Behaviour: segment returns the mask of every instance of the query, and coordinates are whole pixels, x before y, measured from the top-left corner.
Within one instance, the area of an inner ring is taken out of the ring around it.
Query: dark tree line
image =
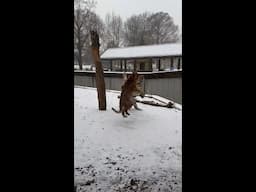
[[[92,64],[92,57],[90,45],[90,31],[93,30],[97,31],[99,35],[101,45],[100,50],[101,53],[108,48],[117,47],[128,46],[143,45],[154,44],[171,43],[181,41],[181,35],[179,32],[178,26],[174,23],[173,19],[168,13],[162,12],[153,13],[147,12],[136,15],[133,15],[125,21],[118,15],[114,13],[108,13],[103,21],[93,10],[96,6],[96,2],[92,0],[75,0],[74,25],[74,58],[76,63],[79,64],[79,68],[82,69],[82,64],[87,63]]]
[[[93,11],[93,7],[94,9],[96,5],[96,1],[75,0],[74,15],[74,59],[77,64],[78,64],[80,69],[82,69],[82,64],[86,62],[91,62],[92,58],[91,50],[90,45],[90,30],[94,30],[98,31],[99,35],[103,36],[104,23],[103,22],[98,15],[96,15]]]

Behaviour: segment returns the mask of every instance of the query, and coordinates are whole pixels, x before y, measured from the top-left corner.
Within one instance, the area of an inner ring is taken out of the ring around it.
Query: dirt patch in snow
[[[151,157],[146,157],[142,154],[134,153],[136,154],[129,153],[127,156],[121,153],[115,157],[110,155],[104,158],[99,159],[98,163],[95,164],[96,166],[89,164],[85,166],[75,168],[76,186],[78,192],[91,192],[95,191],[114,192],[152,192],[156,191],[167,192],[175,191],[176,192],[180,192],[182,184],[181,179],[181,168],[172,169],[176,166],[172,166],[174,158],[178,163],[181,159],[181,154],[176,153],[175,149],[171,148],[172,149],[167,148],[167,150],[163,150],[159,153],[158,151],[159,159],[155,159],[155,164],[153,167],[149,167],[139,164],[140,160],[144,158],[146,159]]]

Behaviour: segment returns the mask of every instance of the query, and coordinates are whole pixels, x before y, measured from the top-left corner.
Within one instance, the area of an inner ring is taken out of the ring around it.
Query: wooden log
[[[160,102],[167,105],[168,103],[165,102],[161,100],[149,95],[145,95],[144,97],[151,98]],[[171,101],[170,100],[170,102],[171,102]],[[173,102],[172,101],[172,103],[173,103]]]
[[[171,102],[170,102],[167,104],[163,104],[157,103],[153,101],[144,101],[136,100],[136,102],[137,102],[150,105],[155,106],[161,107],[174,108],[174,104]]]
[[[174,102],[172,101],[170,101],[167,103],[150,95],[146,95],[143,97],[151,98],[156,100],[162,103],[157,103],[153,101],[143,101],[135,99],[136,102],[145,104],[154,106],[163,107],[170,108],[174,108],[180,110],[180,109],[176,107]],[[120,99],[120,95],[118,95],[117,98]]]

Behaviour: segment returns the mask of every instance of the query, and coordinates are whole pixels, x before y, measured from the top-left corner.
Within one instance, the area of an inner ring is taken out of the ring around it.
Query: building
[[[137,46],[118,48],[112,48],[108,49],[101,55],[101,59],[103,66],[104,70],[115,71],[133,71],[135,68],[138,71],[148,72],[157,71],[163,71],[182,70],[182,44],[178,43],[170,43],[168,44],[149,45],[141,46]]]

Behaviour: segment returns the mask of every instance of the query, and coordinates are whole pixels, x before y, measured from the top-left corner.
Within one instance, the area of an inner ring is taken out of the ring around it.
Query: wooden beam
[[[151,79],[168,78],[181,78],[182,76],[182,71],[177,71],[173,72],[169,72],[159,73],[152,72],[154,73],[143,74],[145,79]],[[74,71],[75,76],[82,76],[95,77],[95,72],[78,71]],[[106,77],[109,77],[122,78],[122,74],[113,72],[111,73],[104,73],[105,78]]]

